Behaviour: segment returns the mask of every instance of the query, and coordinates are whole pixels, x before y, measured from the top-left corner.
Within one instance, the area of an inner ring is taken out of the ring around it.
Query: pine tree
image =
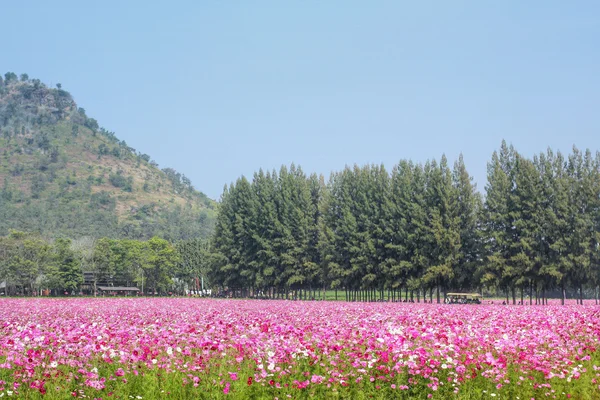
[[[457,201],[458,197],[452,181],[452,175],[447,163],[447,158],[443,156],[439,165],[434,161],[426,166],[427,182],[426,196],[428,217],[428,245],[430,253],[427,267],[422,278],[424,286],[432,290],[435,288],[437,292],[437,302],[440,303],[440,289],[446,289],[454,276],[454,270],[460,257],[460,237]]]
[[[507,290],[513,277],[509,271],[510,249],[513,238],[513,221],[511,213],[512,206],[511,202],[512,182],[510,162],[511,153],[503,141],[501,153],[494,152],[491,160],[488,164],[488,169],[486,189],[486,196],[482,218],[482,233],[485,244],[485,257],[479,273],[481,284],[487,287],[497,287]]]
[[[408,244],[408,237],[411,232],[409,225],[411,221],[410,214],[410,209],[412,201],[410,188],[412,183],[413,170],[414,166],[409,161],[403,160],[392,169],[390,181],[390,194],[386,206],[386,215],[390,222],[384,225],[385,243],[385,261],[388,285],[394,292],[405,288],[409,277],[413,271],[413,265],[411,261]]]
[[[333,194],[335,190],[334,184],[335,180],[334,178],[335,174],[332,174],[327,185],[323,187],[319,210],[320,218],[318,228],[319,235],[318,242],[319,255],[321,259],[321,279],[323,286],[323,298],[327,288],[335,289],[335,299],[337,300],[338,289],[343,287],[342,281],[343,275],[339,261],[339,252],[336,246],[337,235],[336,226],[338,216],[337,199]]]
[[[237,180],[234,191],[230,193],[230,200],[232,203],[232,229],[234,244],[237,248],[232,255],[235,267],[239,275],[239,281],[232,281],[232,288],[241,290],[242,292],[256,285],[257,275],[255,270],[251,268],[257,255],[256,228],[257,215],[259,207],[250,183],[244,176]]]
[[[242,250],[240,245],[236,240],[236,233],[234,225],[236,220],[236,210],[233,197],[236,195],[236,186],[232,184],[228,187],[225,187],[220,204],[211,246],[216,255],[212,261],[210,272],[210,279],[222,289],[239,287],[242,282],[240,271],[240,266],[242,258]]]
[[[289,170],[285,167],[280,168],[278,187],[276,199],[279,220],[282,228],[280,237],[275,242],[280,263],[280,267],[276,280],[277,285],[284,288],[291,288],[296,292],[304,287],[307,281],[307,277],[304,268],[307,261],[307,253],[309,238],[309,229],[311,218],[311,199],[306,177],[301,169],[292,164]]]
[[[327,220],[332,233],[330,245],[334,250],[330,262],[329,260],[330,275],[333,287],[343,287],[346,291],[346,300],[356,299],[356,293],[360,288],[361,274],[364,260],[361,254],[361,249],[359,227],[355,214],[356,208],[353,197],[356,193],[356,174],[347,166],[343,171],[333,174],[330,183],[331,193],[328,211]]]
[[[430,229],[428,223],[429,218],[427,200],[427,176],[425,166],[419,165],[415,165],[410,186],[411,200],[407,215],[410,221],[406,230],[409,234],[407,237],[407,246],[409,249],[409,258],[413,268],[407,282],[407,286],[411,293],[411,300],[413,290],[420,290],[422,283],[422,277],[426,268],[429,266],[430,254],[429,244],[430,242]]]
[[[323,215],[322,203],[327,189],[322,176],[318,176],[315,174],[311,174],[308,180],[308,186],[311,201],[310,206],[310,218],[308,232],[309,237],[307,249],[307,260],[305,264],[305,271],[307,278],[307,282],[310,289],[316,289],[322,287],[326,281],[323,271],[323,266],[322,247],[320,243],[322,239]]]
[[[547,277],[553,285],[561,289],[563,305],[570,269],[570,264],[567,257],[567,239],[569,235],[568,221],[569,207],[569,180],[565,166],[564,158],[560,152],[555,155],[549,148],[546,152],[533,159],[540,177],[540,194],[537,200],[539,221],[541,231],[539,241],[541,267],[539,273]],[[533,279],[534,271],[530,271],[529,280]]]
[[[532,161],[524,158],[516,154],[513,168],[515,180],[515,187],[511,195],[512,208],[509,212],[512,223],[512,239],[509,246],[509,256],[507,265],[505,269],[504,276],[512,293],[513,305],[515,301],[515,290],[517,285],[522,285],[527,277],[531,277],[540,289],[549,289],[552,276],[540,270],[541,250],[539,245],[542,232],[542,227],[540,215],[539,199],[541,195],[539,180],[539,174]]]
[[[276,198],[276,186],[277,176],[275,172],[266,174],[261,170],[254,176],[252,187],[256,197],[256,203],[258,206],[254,239],[257,245],[256,257],[252,262],[250,266],[255,272],[256,279],[255,283],[257,289],[264,292],[273,288],[275,283],[275,274],[277,270],[279,262],[279,257],[276,251],[275,244],[279,234],[282,230],[277,213]]]
[[[570,234],[567,238],[567,248],[570,277],[571,283],[578,293],[579,301],[583,305],[583,285],[589,281],[594,281],[592,262],[593,254],[596,250],[593,210],[593,206],[597,199],[597,190],[594,186],[597,169],[595,170],[594,161],[589,151],[584,155],[575,147],[568,160],[569,188],[569,202],[568,229]]]
[[[474,288],[479,283],[474,280],[481,254],[481,243],[479,232],[479,218],[482,205],[481,195],[477,191],[473,179],[467,171],[462,154],[454,164],[453,175],[453,183],[457,197],[456,201],[458,222],[458,227],[460,239],[460,252],[459,257],[455,265],[455,276],[452,284],[457,290],[464,291]]]
[[[391,214],[389,207],[390,203],[390,176],[383,165],[375,166],[375,165],[370,168],[369,185],[369,202],[371,215],[369,228],[371,240],[373,241],[374,250],[371,254],[371,263],[373,267],[376,278],[371,287],[374,291],[376,288],[379,292],[378,298],[382,300],[384,296],[384,289],[389,286],[389,273],[386,260],[387,256],[387,232]]]

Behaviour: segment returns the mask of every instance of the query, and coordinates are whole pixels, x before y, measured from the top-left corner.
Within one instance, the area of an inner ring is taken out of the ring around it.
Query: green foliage
[[[39,290],[45,276],[50,268],[49,265],[51,261],[50,249],[50,245],[36,235],[29,234],[18,231],[11,231],[9,236],[0,238],[0,281],[5,281],[9,291],[18,288],[25,294],[34,294]]]
[[[528,292],[530,296],[558,288],[562,297],[567,287],[575,288],[582,297],[584,283],[590,283],[593,289],[598,285],[598,232],[600,228],[598,211],[600,187],[598,176],[600,161],[599,155],[594,158],[589,150],[583,155],[576,147],[566,161],[560,152],[556,154],[549,150],[529,161],[503,142],[499,153],[494,153],[488,167],[488,183],[481,230],[486,243],[485,261],[479,266],[483,285],[498,286],[507,292],[511,291],[515,302],[515,291]]]
[[[59,238],[52,242],[35,235],[19,231],[12,231],[7,237],[0,237],[0,282],[6,281],[10,295],[36,295],[43,289],[50,289],[56,294],[78,294],[84,289],[88,295],[95,293],[98,286],[139,286],[144,293],[164,295],[172,291],[182,295],[187,290],[199,290],[200,279],[207,277],[208,266],[212,258],[206,241],[199,239],[180,241],[175,245],[161,238],[154,237],[147,241],[103,238],[97,240],[89,236],[84,236],[74,240]],[[83,285],[84,272],[90,279]],[[206,281],[206,289],[210,284]]]
[[[54,286],[64,290],[67,292],[72,293],[77,290],[82,282],[82,276],[74,253],[71,249],[71,241],[68,239],[59,238],[54,243],[52,256],[54,263],[56,273],[55,277]]]
[[[8,72],[4,74],[5,83],[8,84],[17,80],[17,75],[13,72]]]
[[[383,298],[385,293],[403,291],[433,297],[434,289],[440,302],[440,292],[452,289],[463,291],[487,289],[512,293],[514,303],[517,291],[539,299],[554,289],[554,295],[575,289],[581,297],[585,289],[595,290],[600,282],[600,171],[600,156],[574,150],[566,161],[560,153],[547,152],[528,160],[503,141],[499,151],[494,153],[489,164],[485,202],[477,191],[461,156],[451,170],[445,157],[419,165],[403,159],[388,175],[383,166],[348,167],[332,175],[327,186],[316,175],[308,178],[295,166],[271,173],[257,172],[251,182],[242,177],[224,190],[211,247],[210,282],[231,290],[243,288],[273,295],[313,291],[317,288],[345,289],[347,300]]]
[[[174,246],[167,241],[158,237],[154,237],[147,242],[147,250],[142,267],[147,280],[147,286],[150,290],[150,293],[165,293],[172,282],[170,274],[179,262],[179,255]]]
[[[118,170],[116,174],[111,173],[109,176],[109,180],[111,184],[115,187],[123,189],[124,191],[131,192],[132,190],[133,178],[124,176],[122,171]]]
[[[55,89],[49,88],[36,79],[17,79],[15,74],[8,72],[0,85],[0,143],[1,153],[0,175],[4,184],[0,193],[0,235],[8,233],[11,228],[41,233],[46,236],[78,238],[84,236],[138,239],[148,239],[156,235],[173,241],[198,237],[206,237],[212,232],[215,216],[215,202],[193,188],[188,178],[169,168],[168,177],[150,162],[150,156],[140,158],[134,150],[87,115],[83,108],[77,107],[71,95],[61,87]]]

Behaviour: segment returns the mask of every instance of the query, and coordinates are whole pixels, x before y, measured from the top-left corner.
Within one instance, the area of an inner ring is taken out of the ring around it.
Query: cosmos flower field
[[[180,299],[4,299],[0,300],[0,398],[174,399],[221,398],[244,399],[328,398],[471,399],[542,399],[551,398],[600,399],[600,307],[592,305],[541,306],[459,305]]]

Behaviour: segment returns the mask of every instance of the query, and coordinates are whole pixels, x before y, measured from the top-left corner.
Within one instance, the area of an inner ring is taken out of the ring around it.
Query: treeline
[[[206,275],[207,263],[210,257],[207,251],[207,241],[196,239],[171,243],[156,236],[146,241],[137,240],[82,237],[76,240],[65,239],[47,240],[37,235],[12,230],[10,235],[0,238],[0,293],[8,295],[23,295],[27,296],[44,294],[63,295],[94,295],[98,286],[137,286],[143,294],[160,295],[171,293],[182,295],[201,288],[200,277]]]
[[[445,157],[421,164],[403,160],[390,171],[376,165],[348,168],[332,174],[327,183],[316,175],[307,176],[298,166],[282,167],[279,172],[256,172],[251,182],[243,176],[224,190],[211,247],[210,277],[212,283],[242,295],[259,293],[268,297],[290,297],[311,298],[328,289],[344,290],[346,300],[411,299],[427,296],[438,301],[444,291],[486,290],[502,292],[515,303],[529,295],[529,302],[544,303],[550,291],[558,291],[564,299],[567,290],[583,299],[585,290],[596,292],[600,277],[600,155],[575,149],[567,156],[549,150],[529,159],[504,142],[488,164],[488,179],[484,197],[477,191],[461,157],[450,167]]]
[[[307,175],[295,165],[270,172],[258,171],[250,181],[243,176],[224,190],[213,235],[209,240],[193,239],[172,242],[156,237],[146,240],[81,237],[75,240],[53,239],[16,231],[0,239],[0,290],[12,295],[32,295],[48,289],[54,293],[94,293],[96,286],[136,286],[148,294],[187,294],[208,287],[223,295],[280,298],[324,298],[328,289],[348,301],[400,300],[413,301],[439,301],[445,291],[483,291],[507,296],[505,301],[546,303],[548,297],[596,297],[600,278],[600,154],[575,150],[566,156],[550,150],[528,159],[504,142],[488,163],[488,177],[484,195],[477,191],[461,157],[450,167],[446,157],[421,164],[403,159],[388,172],[383,165],[357,166],[333,173],[327,182],[320,175]]]

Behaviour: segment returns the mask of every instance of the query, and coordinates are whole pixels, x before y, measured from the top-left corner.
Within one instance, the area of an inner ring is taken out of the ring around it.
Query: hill
[[[0,235],[7,234],[11,229],[38,232],[47,237],[67,236],[120,237],[143,239],[156,235],[172,240],[207,236],[213,229],[216,203],[194,188],[187,177],[170,168],[161,169],[148,155],[140,153],[109,131],[100,127],[96,120],[87,116],[85,110],[77,105],[71,95],[58,84],[56,88],[49,88],[38,80],[9,72],[0,78]]]

